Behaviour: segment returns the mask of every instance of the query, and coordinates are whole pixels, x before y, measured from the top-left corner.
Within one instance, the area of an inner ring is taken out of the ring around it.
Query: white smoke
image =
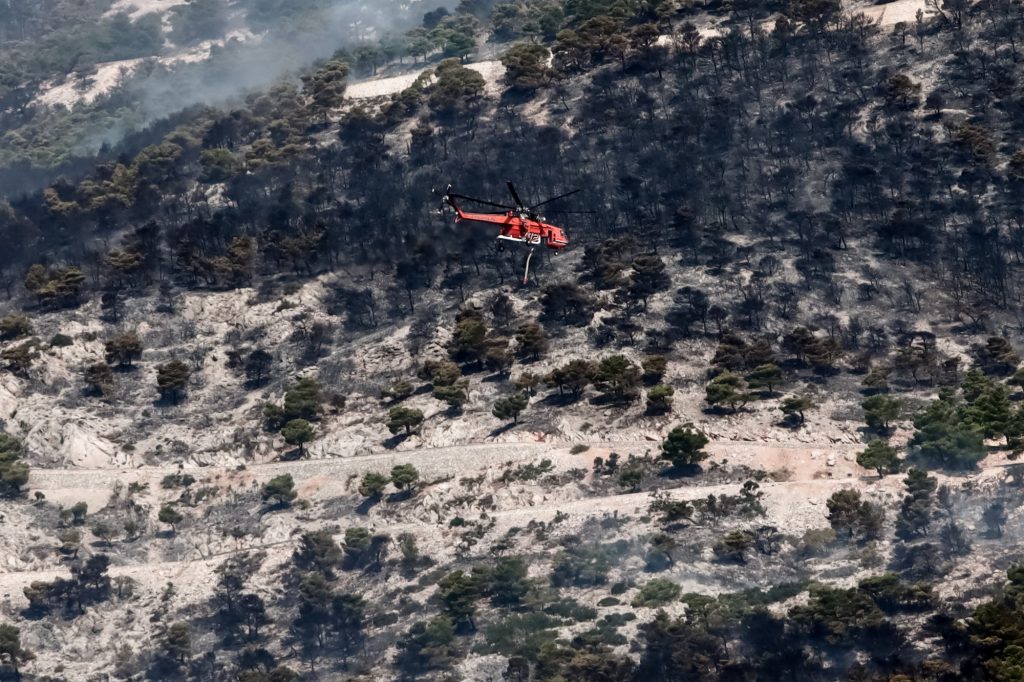
[[[364,44],[373,44],[388,33],[399,34],[419,24],[424,13],[446,4],[443,0],[338,0],[315,16],[308,18],[299,25],[291,25],[288,16],[281,17],[281,27],[246,40],[228,39],[223,46],[212,47],[209,59],[193,61],[162,62],[154,59],[144,64],[126,81],[115,95],[119,100],[128,102],[129,115],[123,115],[80,143],[80,153],[94,153],[102,144],[115,145],[126,134],[192,106],[201,105],[217,106],[225,104],[243,94],[260,90],[303,68],[340,50]]]

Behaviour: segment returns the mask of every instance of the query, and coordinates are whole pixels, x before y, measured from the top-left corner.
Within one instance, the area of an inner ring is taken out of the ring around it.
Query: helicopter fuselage
[[[456,212],[456,222],[467,221],[497,225],[500,230],[498,240],[511,241],[535,246],[543,244],[549,248],[558,250],[566,247],[570,243],[563,229],[536,219],[511,211],[505,214],[494,214],[465,212],[453,205]]]

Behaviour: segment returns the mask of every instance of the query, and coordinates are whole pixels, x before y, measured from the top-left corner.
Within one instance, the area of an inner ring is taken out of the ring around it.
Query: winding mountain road
[[[586,453],[571,454],[569,445],[537,442],[472,444],[459,446],[391,452],[356,457],[253,464],[241,467],[207,467],[185,469],[203,483],[223,486],[252,485],[289,472],[306,498],[330,499],[344,489],[345,481],[371,471],[385,472],[397,464],[413,462],[426,482],[483,475],[485,481],[495,481],[508,467],[550,459],[557,470],[591,469],[594,458],[618,451],[623,456],[657,452],[657,443],[647,440],[594,443]],[[825,500],[836,490],[853,485],[870,488],[874,494],[897,496],[902,492],[902,476],[894,475],[880,479],[866,474],[853,460],[858,444],[814,443],[765,443],[741,441],[715,441],[706,446],[711,455],[704,468],[727,465],[735,473],[729,482],[682,484],[659,491],[671,499],[695,500],[711,495],[736,494],[746,479],[745,470],[769,471],[782,480],[764,480],[760,484],[768,522],[785,533],[796,534],[826,524]],[[646,513],[652,492],[605,494],[572,499],[548,499],[546,491],[538,487],[535,495],[526,499],[508,497],[495,500],[499,508],[485,512],[499,533],[531,521],[548,522],[559,516],[565,524],[580,526],[589,518]],[[287,548],[297,543],[297,533],[283,539],[254,543],[221,551],[204,552],[196,546],[179,559],[110,566],[110,576],[126,576],[153,585],[163,585],[169,581],[184,582],[203,592],[213,588],[215,568],[228,556],[244,552]],[[177,466],[159,466],[130,469],[36,469],[31,472],[30,489],[44,492],[47,498],[71,499],[88,489],[108,495],[115,484],[150,484],[150,490],[158,490],[161,478],[179,471]],[[69,572],[57,564],[37,569],[10,569],[0,573],[0,598],[23,602],[22,589],[34,581],[67,577]],[[420,536],[436,534],[450,544],[457,538],[446,523],[372,516],[365,524],[394,536],[405,531]],[[1013,465],[999,455],[986,460],[981,476]]]

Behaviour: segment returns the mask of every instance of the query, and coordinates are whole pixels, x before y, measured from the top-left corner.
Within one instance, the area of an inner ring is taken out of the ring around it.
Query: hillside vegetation
[[[622,680],[1021,680],[1021,660],[1024,409],[1021,304],[1024,153],[1018,146],[1023,13],[1010,1],[929,0],[913,21],[880,24],[833,0],[703,2],[619,0],[464,0],[398,37],[342,51],[229,106],[185,109],[38,191],[12,194],[0,207],[0,595],[0,678],[47,680]],[[530,282],[521,284],[525,251],[498,248],[492,230],[443,215],[434,187],[501,202],[508,178],[532,201],[581,187],[585,192],[553,205],[547,219],[567,227],[572,246],[560,256],[537,252]],[[346,97],[354,78],[419,73],[395,95]],[[58,39],[66,27],[25,20],[17,40]],[[273,2],[226,3],[229,21],[274,12]],[[500,58],[504,72],[468,67],[475,55]],[[190,32],[190,41],[220,37],[228,24]],[[98,17],[110,7],[81,3],[75,11]]]

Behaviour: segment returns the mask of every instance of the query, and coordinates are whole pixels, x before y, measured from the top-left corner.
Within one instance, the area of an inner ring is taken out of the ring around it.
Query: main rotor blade
[[[449,196],[458,199],[470,201],[485,205],[491,206],[508,210],[514,210],[515,207],[509,206],[475,198],[453,193],[450,193]]]
[[[537,204],[530,207],[529,206],[530,210],[534,210],[540,207],[554,202],[561,199],[574,195],[583,191],[582,189],[578,189],[573,191],[560,195]]]
[[[525,208],[525,205],[518,194],[514,185],[511,181],[507,181],[507,186],[517,205],[519,209]]]

